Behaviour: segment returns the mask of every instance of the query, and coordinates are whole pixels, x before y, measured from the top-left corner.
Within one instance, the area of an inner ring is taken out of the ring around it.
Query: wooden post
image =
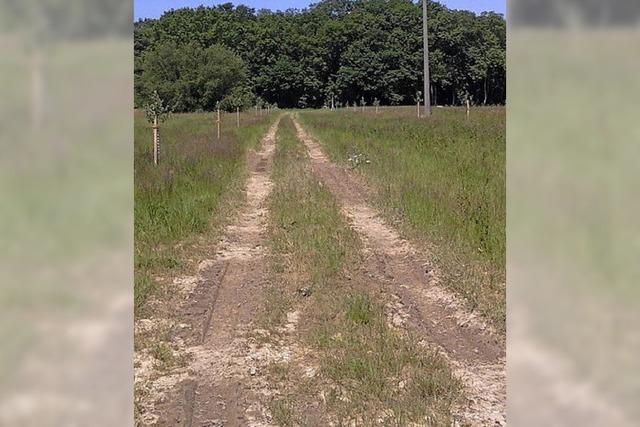
[[[420,118],[420,100],[418,97],[417,106],[417,117]]]
[[[157,165],[159,164],[159,153],[160,149],[159,144],[159,138],[158,123],[157,116],[154,117],[153,128],[153,148],[154,164]]]
[[[378,110],[379,108],[377,104],[376,107],[376,111],[375,109],[376,115],[378,114]]]
[[[237,120],[237,126],[239,129],[240,125],[240,109],[241,108],[237,107],[237,112],[236,116]]]
[[[217,112],[217,138],[220,139],[220,110],[218,107]]]
[[[470,103],[468,98],[467,97],[466,104],[466,115],[467,119],[469,119],[470,109]]]

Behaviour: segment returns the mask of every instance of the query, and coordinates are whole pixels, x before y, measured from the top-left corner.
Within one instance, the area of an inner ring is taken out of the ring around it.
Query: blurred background
[[[119,426],[133,424],[132,373],[132,180],[132,1],[112,0],[0,0],[0,283],[0,425],[40,426],[61,425]],[[639,197],[640,120],[638,104],[640,97],[640,3],[630,0],[513,0],[508,3],[508,228],[508,417],[510,425],[633,425],[640,415],[636,399],[640,393],[640,293],[638,289],[640,240]]]
[[[0,426],[109,426],[132,425],[132,211],[132,2],[112,0],[0,0],[0,242]]]
[[[507,235],[508,279],[508,419],[510,425],[607,426],[636,425],[640,414],[640,361],[639,300],[640,255],[639,188],[640,123],[638,117],[640,61],[640,3],[629,0],[594,1],[588,0],[513,0],[508,3]]]

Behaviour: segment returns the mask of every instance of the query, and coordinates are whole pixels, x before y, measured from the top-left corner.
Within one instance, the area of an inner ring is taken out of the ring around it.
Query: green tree
[[[139,81],[137,87],[138,105],[143,104],[155,90],[169,105],[175,105],[175,111],[214,110],[217,103],[221,101],[236,88],[246,83],[246,73],[244,63],[240,57],[222,45],[213,45],[203,49],[195,42],[184,45],[179,45],[171,40],[160,44],[145,53],[141,59]]]

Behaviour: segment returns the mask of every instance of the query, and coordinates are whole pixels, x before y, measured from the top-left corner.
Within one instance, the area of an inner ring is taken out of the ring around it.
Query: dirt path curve
[[[454,372],[463,382],[468,402],[456,411],[458,417],[474,425],[506,425],[506,392],[504,339],[496,334],[478,317],[466,311],[456,297],[438,284],[440,277],[436,266],[429,264],[429,254],[421,253],[410,243],[399,236],[367,202],[367,189],[361,179],[349,171],[334,164],[325,156],[317,142],[309,135],[294,116],[298,137],[307,147],[311,160],[313,171],[335,196],[341,205],[343,211],[363,240],[367,260],[365,268],[378,277],[392,282],[393,295],[387,307],[393,312],[392,321],[397,327],[407,323],[422,336],[427,344],[438,346],[450,361]]]
[[[279,118],[264,137],[259,153],[250,152],[248,161],[249,177],[246,189],[247,202],[237,219],[226,228],[218,247],[215,259],[201,261],[200,266],[200,279],[178,315],[180,322],[173,339],[184,343],[185,353],[190,358],[188,371],[161,403],[156,405],[158,426],[205,426],[268,425],[270,416],[260,405],[258,395],[264,388],[256,369],[262,356],[261,347],[252,336],[252,324],[261,308],[266,265],[263,244],[266,237],[267,215],[266,201],[273,187],[270,176]]]

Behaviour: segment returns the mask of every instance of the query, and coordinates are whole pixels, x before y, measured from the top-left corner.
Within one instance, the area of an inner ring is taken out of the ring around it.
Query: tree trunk
[[[487,76],[485,76],[484,83],[484,96],[483,105],[486,105],[487,101]]]

